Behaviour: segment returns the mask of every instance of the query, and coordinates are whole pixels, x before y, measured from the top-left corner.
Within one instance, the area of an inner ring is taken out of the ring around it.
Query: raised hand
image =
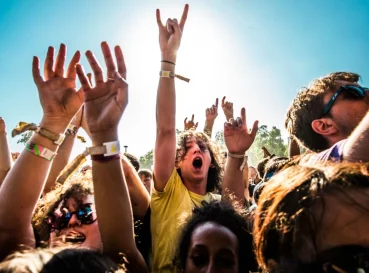
[[[187,117],[185,118],[184,123],[184,130],[196,130],[198,126],[198,122],[197,121],[195,125],[194,118],[194,113],[192,116],[192,119],[188,121],[187,122]]]
[[[182,35],[187,17],[189,7],[186,3],[179,25],[177,19],[168,19],[165,26],[163,24],[161,20],[160,13],[159,9],[156,10],[156,14],[157,22],[159,29],[159,43],[162,53],[166,54],[169,58],[176,55],[176,53],[180,46]]]
[[[233,154],[243,155],[250,147],[255,139],[258,128],[258,121],[254,122],[251,132],[248,131],[246,123],[246,112],[245,108],[241,108],[241,117],[237,117],[235,120],[231,119],[224,124],[224,133],[225,143],[229,152]]]
[[[218,98],[216,98],[216,100],[215,105],[212,105],[212,107],[206,109],[206,122],[211,122],[212,124],[218,115]]]
[[[87,51],[86,55],[94,74],[95,82],[95,86],[92,88],[87,78],[81,65],[77,65],[77,73],[83,88],[85,95],[85,105],[86,120],[90,136],[93,142],[100,142],[117,140],[117,130],[118,124],[128,102],[128,85],[125,79],[126,75],[126,68],[123,54],[119,46],[115,46],[115,54],[118,72],[109,47],[107,43],[103,42],[101,46],[107,69],[107,81],[104,80],[102,70],[97,60],[91,51]]]
[[[231,102],[225,101],[226,97],[225,95],[222,100],[222,104],[221,106],[226,117],[227,122],[228,121],[232,118],[232,119],[234,118],[233,103]]]
[[[76,87],[76,65],[80,58],[80,52],[78,51],[75,53],[70,62],[65,77],[64,74],[64,64],[66,56],[66,46],[62,43],[61,45],[54,65],[54,48],[49,46],[44,66],[44,78],[40,75],[39,60],[36,56],[33,59],[33,77],[38,89],[40,100],[44,115],[44,119],[50,120],[56,123],[68,124],[80,108],[83,102],[83,92],[77,92]]]

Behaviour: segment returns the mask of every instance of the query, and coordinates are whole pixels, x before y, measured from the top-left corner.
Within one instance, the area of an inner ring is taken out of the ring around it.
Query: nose
[[[79,220],[78,219],[76,215],[77,214],[73,214],[70,220],[69,219],[68,227],[70,228],[78,226],[81,226],[81,221]]]
[[[206,273],[216,273],[217,271],[215,266],[213,262],[211,260],[206,266],[206,267],[204,271]]]

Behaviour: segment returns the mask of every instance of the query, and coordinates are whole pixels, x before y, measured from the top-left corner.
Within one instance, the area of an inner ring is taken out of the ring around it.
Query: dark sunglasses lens
[[[346,89],[352,96],[357,97],[365,97],[366,93],[365,95],[365,91],[366,89],[365,88],[361,88],[356,86],[347,86]]]
[[[82,224],[89,224],[93,223],[96,219],[95,217],[94,219],[94,214],[92,210],[90,205],[84,207],[80,209],[79,210],[77,216],[79,220],[80,220]]]
[[[55,216],[49,217],[48,221],[51,231],[58,230],[60,230],[66,227],[67,226],[69,221],[71,217],[69,213],[59,216]]]

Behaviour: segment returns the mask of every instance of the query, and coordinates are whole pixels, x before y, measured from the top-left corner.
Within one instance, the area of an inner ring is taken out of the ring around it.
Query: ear
[[[337,133],[337,128],[335,124],[331,119],[325,118],[320,118],[322,119],[317,119],[313,121],[312,121],[311,125],[313,130],[318,134],[322,135],[323,136],[329,136]]]

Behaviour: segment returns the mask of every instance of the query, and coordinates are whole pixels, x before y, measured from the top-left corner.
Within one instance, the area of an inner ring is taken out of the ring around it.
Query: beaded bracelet
[[[32,153],[37,156],[39,156],[46,159],[50,161],[55,157],[56,153],[38,144],[30,142],[29,141],[26,145],[26,150]]]

